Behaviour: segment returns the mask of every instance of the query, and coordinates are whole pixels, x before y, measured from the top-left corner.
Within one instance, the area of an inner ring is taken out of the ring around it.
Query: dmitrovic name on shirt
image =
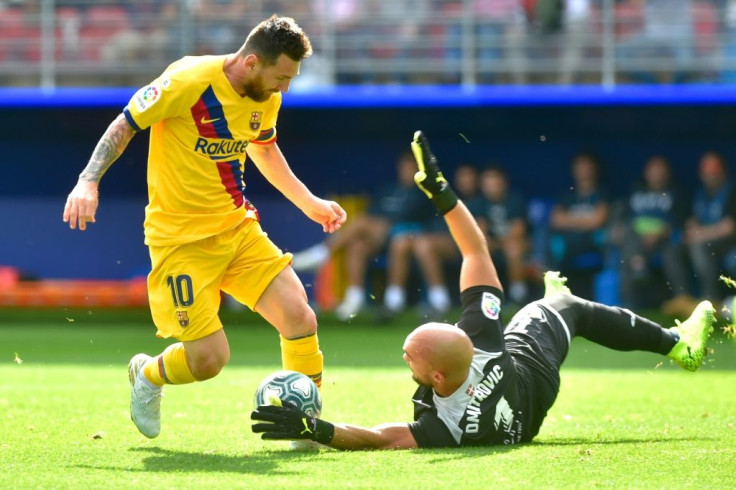
[[[491,395],[498,382],[503,378],[503,371],[499,365],[495,365],[475,388],[473,398],[469,403],[466,409],[467,420],[467,424],[465,428],[465,433],[477,433],[479,429],[481,411],[480,406],[481,402]]]

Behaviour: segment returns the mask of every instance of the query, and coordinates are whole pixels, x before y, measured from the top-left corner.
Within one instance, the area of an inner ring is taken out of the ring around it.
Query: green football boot
[[[713,325],[715,321],[715,310],[710,301],[702,301],[697,305],[688,319],[681,323],[677,321],[677,326],[670,328],[679,335],[680,339],[667,355],[674,360],[683,368],[689,371],[696,371],[702,364],[707,351],[707,341],[713,330]]]

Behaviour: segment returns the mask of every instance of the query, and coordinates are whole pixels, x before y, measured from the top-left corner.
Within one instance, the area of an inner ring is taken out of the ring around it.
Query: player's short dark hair
[[[655,161],[663,164],[667,169],[667,170],[671,172],[672,168],[670,160],[662,154],[657,153],[652,155],[645,161],[645,167],[649,165],[650,163]]]
[[[416,160],[415,157],[412,151],[408,150],[404,151],[402,151],[398,156],[397,161],[397,165],[398,163],[409,162],[414,162],[415,164]]]
[[[463,162],[459,164],[458,164],[456,168],[456,170],[463,168],[469,169],[475,172],[476,173],[478,173],[478,169],[476,165],[470,162]]]
[[[592,152],[588,151],[581,151],[574,156],[571,162],[571,165],[575,165],[579,161],[585,161],[592,164],[597,170],[600,170],[601,163],[598,156]]]
[[[719,151],[713,150],[708,150],[701,156],[701,160],[707,157],[713,158],[719,161],[720,164],[724,171],[728,171],[728,168],[725,157]]]
[[[280,17],[275,14],[258,24],[249,34],[238,53],[242,55],[255,54],[267,66],[275,64],[279,56],[283,54],[295,61],[300,61],[312,55],[312,47],[309,38],[291,17]]]
[[[482,174],[491,173],[495,173],[499,175],[503,178],[508,181],[509,177],[508,173],[505,168],[504,168],[497,163],[490,163],[483,169]]]
[[[572,169],[580,162],[585,162],[589,164],[593,167],[596,177],[599,181],[602,177],[603,168],[602,163],[598,155],[590,151],[581,151],[576,154],[573,158],[570,163],[570,169]]]
[[[668,158],[664,155],[659,153],[657,153],[650,155],[650,156],[647,160],[647,162],[655,160],[657,160],[664,163],[665,165],[670,166],[671,164]]]

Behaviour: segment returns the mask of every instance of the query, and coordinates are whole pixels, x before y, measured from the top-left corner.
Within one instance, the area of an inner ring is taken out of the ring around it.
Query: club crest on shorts
[[[179,323],[181,327],[185,328],[189,325],[189,321],[188,314],[186,311],[177,311],[176,314]]]
[[[263,113],[262,111],[255,111],[251,113],[251,115],[249,124],[251,130],[256,131],[260,129],[262,121],[262,117]]]
[[[484,315],[488,318],[493,320],[497,320],[499,318],[501,303],[500,299],[496,296],[491,293],[487,292],[483,292],[481,303],[481,309]]]
[[[246,210],[246,218],[249,218],[257,220],[255,221],[260,221],[260,217],[257,208],[246,198],[244,202],[244,206]]]

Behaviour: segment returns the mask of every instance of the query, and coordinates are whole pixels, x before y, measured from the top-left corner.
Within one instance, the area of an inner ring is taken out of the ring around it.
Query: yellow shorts
[[[225,291],[237,300],[252,309],[269,284],[292,260],[291,253],[284,254],[267,236],[257,221],[248,219],[233,229],[205,239],[182,245],[158,247],[149,246],[152,265],[152,270],[148,277],[148,290],[150,306],[154,323],[158,330],[156,336],[166,338],[173,337],[181,341],[190,341],[202,338],[222,328],[218,313],[220,305],[220,290]]]

